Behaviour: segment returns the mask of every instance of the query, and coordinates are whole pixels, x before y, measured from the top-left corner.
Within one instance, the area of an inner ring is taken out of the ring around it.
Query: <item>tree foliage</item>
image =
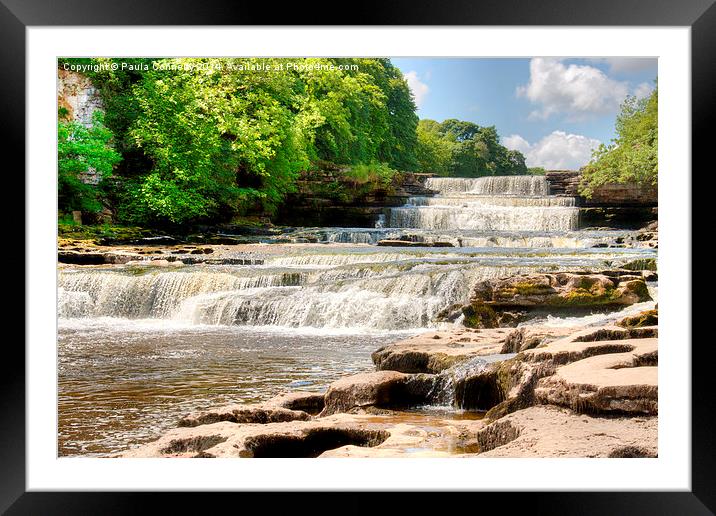
[[[88,212],[99,212],[102,208],[100,197],[102,193],[101,188],[93,184],[88,184],[87,178],[89,174],[97,174],[100,183],[111,174],[114,165],[120,161],[121,157],[110,145],[113,137],[112,132],[104,126],[102,111],[95,111],[93,118],[93,126],[87,127],[78,122],[64,120],[61,112],[58,123],[58,204],[60,211],[66,212],[76,210]]]
[[[108,124],[116,133],[116,146],[125,159],[116,171],[115,191],[119,217],[127,223],[173,224],[224,219],[246,210],[257,209],[271,213],[294,188],[298,171],[310,170],[310,163],[323,160],[347,166],[346,170],[370,170],[382,177],[389,170],[414,170],[417,166],[416,106],[402,73],[387,59],[182,58],[121,60],[107,59],[63,60],[75,63],[108,65],[87,72],[98,86],[107,109]]]
[[[527,174],[524,156],[518,151],[510,150],[499,144],[499,136],[494,126],[482,127],[474,123],[455,119],[448,119],[441,123],[431,120],[421,120],[417,128],[418,148],[417,152],[419,164],[422,170],[443,175],[474,177],[493,175],[506,175]]]
[[[638,99],[630,95],[623,103],[615,124],[617,135],[609,145],[600,145],[593,153],[590,163],[582,169],[583,180],[580,185],[580,193],[587,197],[591,196],[595,188],[606,183],[623,183],[632,182],[648,185],[656,185],[658,174],[658,90],[656,87],[649,97]]]
[[[132,59],[96,58],[63,60],[59,63],[82,64],[101,94],[106,108],[106,129],[113,133],[113,146],[123,159],[114,166],[113,178],[104,191],[121,222],[143,225],[174,225],[225,220],[249,212],[272,213],[296,187],[297,178],[313,171],[317,163],[332,162],[355,191],[385,188],[392,183],[397,171],[426,171],[445,175],[472,176],[527,173],[523,155],[500,146],[496,128],[453,119],[440,123],[430,120],[418,121],[414,99],[402,72],[387,59],[363,58],[138,58]],[[90,188],[79,181],[64,189],[89,193]]]

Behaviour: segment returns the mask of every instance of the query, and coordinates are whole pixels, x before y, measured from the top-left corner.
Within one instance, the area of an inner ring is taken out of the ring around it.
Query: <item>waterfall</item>
[[[524,176],[494,176],[474,178],[429,178],[426,182],[426,188],[438,191],[440,195],[447,195],[459,193],[466,193],[478,195],[510,195],[533,196],[544,196],[549,194],[549,186],[544,176],[522,175]]]
[[[438,230],[527,231],[569,231],[578,229],[578,209],[574,207],[574,198],[550,196],[548,183],[543,176],[495,176],[476,178],[429,178],[425,186],[439,193],[434,197],[411,197],[405,206],[391,209],[386,221],[388,227]]]
[[[262,267],[235,267],[232,273],[216,269],[186,272],[134,271],[130,268],[107,270],[60,271],[58,312],[61,318],[78,318],[109,317],[131,319],[162,319],[191,324],[330,328],[334,329],[395,330],[435,327],[437,314],[450,305],[466,302],[477,280],[533,270],[535,266],[486,265],[479,261],[431,264],[423,260],[381,262],[385,257],[381,252],[359,256],[349,254],[305,255],[295,261],[304,264],[291,270]],[[332,262],[339,264],[323,268],[311,267],[312,263]],[[365,263],[371,257],[378,261]]]

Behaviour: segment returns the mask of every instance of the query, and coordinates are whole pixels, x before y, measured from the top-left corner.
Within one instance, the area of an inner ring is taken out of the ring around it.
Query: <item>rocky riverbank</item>
[[[62,416],[65,451],[111,457],[127,447],[122,457],[205,457],[656,456],[657,396],[656,224],[637,231],[559,231],[398,228],[209,228],[184,235],[135,233],[84,238],[63,233],[58,249],[63,356],[73,366],[107,348],[107,342],[133,343],[133,362],[116,370],[132,389],[137,374],[157,378],[153,395],[136,402],[132,391],[119,404],[102,406],[107,395],[98,377],[98,397],[73,398],[72,378],[87,376],[80,364],[64,374]],[[207,378],[212,391],[182,389],[196,377]],[[85,427],[103,425],[103,442]],[[276,384],[309,391],[279,392]],[[568,206],[552,206],[556,220]],[[396,336],[404,331],[425,333],[409,338]],[[351,337],[324,337],[323,329]],[[125,420],[119,433],[115,423],[118,412]],[[103,410],[101,418],[77,409]],[[138,407],[148,417],[133,419]]]
[[[657,327],[622,324],[585,328],[553,328],[542,326],[473,330],[465,328],[429,333],[381,348],[372,355],[377,371],[345,377],[331,384],[324,393],[287,392],[264,403],[226,406],[190,414],[157,441],[122,453],[124,457],[525,457],[653,457],[657,456],[658,364]]]

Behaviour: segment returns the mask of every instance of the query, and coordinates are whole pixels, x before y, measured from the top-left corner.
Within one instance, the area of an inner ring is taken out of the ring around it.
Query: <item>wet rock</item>
[[[100,252],[88,252],[66,251],[59,250],[58,253],[58,262],[62,263],[78,265],[90,265],[113,264],[124,264],[139,257],[135,255]]]
[[[193,427],[225,421],[236,423],[250,423],[263,424],[301,420],[309,420],[314,415],[318,414],[324,407],[324,393],[292,391],[277,396],[263,403],[257,404],[235,404],[208,410],[195,412],[184,417],[178,423],[178,427]]]
[[[600,306],[627,305],[651,299],[643,278],[634,275],[584,274],[563,272],[556,273],[526,274],[497,279],[491,279],[480,282],[475,287],[471,304],[475,309],[486,307],[494,310],[505,308],[523,307],[532,309],[539,308],[554,310]]]
[[[325,406],[324,393],[296,391],[291,391],[277,396],[269,400],[265,405],[276,406],[294,411],[301,411],[313,415],[320,413]]]
[[[348,412],[355,409],[360,409],[371,406],[381,407],[402,406],[410,405],[416,400],[407,387],[408,375],[394,371],[378,371],[374,372],[359,374],[340,379],[330,385],[325,395],[325,407],[319,415],[321,417],[341,412]]]
[[[550,406],[536,406],[514,412],[478,431],[477,438],[483,452],[477,457],[656,457],[658,452],[658,421],[656,417],[601,417],[583,414],[577,414],[567,409]]]
[[[635,271],[642,271],[646,270],[651,271],[657,271],[657,264],[656,259],[652,258],[644,259],[633,260],[621,266],[624,269]]]
[[[620,328],[616,326],[584,330],[529,350],[524,351],[512,359],[496,365],[483,374],[504,394],[504,400],[489,410],[486,415],[487,419],[496,420],[514,411],[537,403],[561,405],[577,411],[655,414],[658,409],[656,367],[658,360],[656,327],[630,329]]]
[[[508,329],[496,329],[477,332],[466,330],[428,332],[378,349],[371,355],[373,362],[378,370],[388,370],[406,373],[438,373],[456,364],[472,357],[500,353],[506,339],[512,331]]]
[[[568,327],[547,327],[539,325],[534,325],[530,326],[523,326],[510,331],[506,337],[503,346],[499,352],[503,354],[510,353],[517,353],[531,349],[559,338],[574,334],[580,328]]]
[[[377,242],[376,246],[397,247],[421,247],[426,245],[421,242],[416,242],[405,240],[393,240],[385,239]]]
[[[646,225],[642,228],[639,230],[642,232],[658,232],[658,220],[654,220]]]
[[[640,356],[644,353],[655,354],[656,350],[658,330],[654,327],[645,327],[631,330],[615,326],[607,326],[599,328],[592,328],[580,331],[564,338],[555,340],[550,343],[522,353],[522,361],[527,362],[543,362],[550,361],[557,365],[564,365],[598,355],[629,353],[634,353]]]

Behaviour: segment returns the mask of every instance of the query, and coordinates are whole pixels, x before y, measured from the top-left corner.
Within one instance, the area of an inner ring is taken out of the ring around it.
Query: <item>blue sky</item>
[[[443,58],[391,58],[392,62],[403,72],[415,96],[419,117],[440,121],[450,118],[472,121],[480,125],[495,125],[506,146],[520,150],[526,155],[528,166],[543,166],[547,168],[578,168],[588,161],[592,148],[602,142],[607,143],[614,135],[614,121],[620,105],[626,95],[646,96],[653,88],[657,73],[657,60],[650,58],[559,59],[551,58],[479,58],[465,59]]]

